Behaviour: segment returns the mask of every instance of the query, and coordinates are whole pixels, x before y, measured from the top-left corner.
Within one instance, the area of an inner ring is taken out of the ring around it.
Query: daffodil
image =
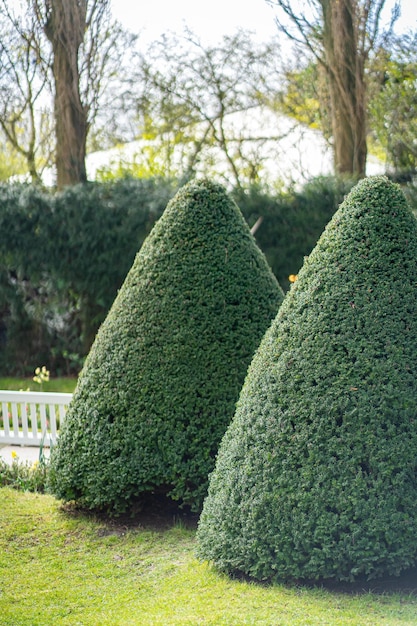
[[[49,370],[47,370],[46,366],[42,366],[42,368],[38,367],[35,370],[35,376],[33,376],[33,381],[39,384],[41,384],[44,382],[48,382],[49,380],[50,374]]]

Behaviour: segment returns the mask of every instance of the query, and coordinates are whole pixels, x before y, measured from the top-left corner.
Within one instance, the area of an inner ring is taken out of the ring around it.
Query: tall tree
[[[327,76],[330,96],[335,169],[338,174],[348,174],[360,177],[365,174],[367,151],[366,135],[367,131],[365,67],[371,50],[374,48],[380,32],[381,15],[386,0],[304,0],[298,13],[293,9],[294,3],[289,0],[266,0],[279,8],[280,12],[276,19],[279,29],[293,41],[306,47],[324,68]],[[391,27],[398,13],[397,9],[392,15]]]
[[[98,110],[100,97],[105,86],[104,78],[117,50],[121,27],[111,20],[110,0],[30,0],[39,23],[42,27],[52,49],[52,68],[55,90],[54,105],[55,111],[57,184],[58,188],[86,181],[86,168],[85,164],[87,135]]]
[[[81,100],[80,87],[80,77],[78,61],[79,51],[84,39],[84,35],[91,15],[87,18],[87,0],[47,0],[41,1],[35,0],[36,7],[47,37],[51,43],[53,54],[53,61],[52,65],[55,87],[56,160],[58,188],[80,182],[86,182],[86,169],[85,165],[86,149],[86,141],[88,130],[88,109]],[[93,1],[93,10],[98,4]]]
[[[111,18],[110,0],[17,0],[12,3],[7,0],[0,0],[0,93],[2,97],[0,107],[0,127],[8,142],[26,161],[33,180],[39,179],[39,157],[41,153],[44,163],[55,152],[58,188],[86,181],[85,159],[87,134],[98,117],[106,91],[112,90],[124,66],[124,53],[133,46],[134,37]],[[51,119],[55,124],[55,133],[50,129]],[[54,99],[54,113],[51,113],[52,101]]]

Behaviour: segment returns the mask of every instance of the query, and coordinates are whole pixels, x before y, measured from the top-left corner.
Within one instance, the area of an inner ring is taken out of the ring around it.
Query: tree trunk
[[[86,150],[86,139],[88,131],[87,111],[81,102],[79,81],[78,52],[83,40],[86,24],[86,0],[50,0],[48,20],[45,26],[45,32],[52,45],[53,53],[53,72],[55,84],[56,159],[57,177],[57,185],[59,189],[71,185],[87,181],[85,164]]]
[[[358,20],[357,9],[355,0],[321,0],[323,15],[323,37],[326,65],[329,80],[332,126],[334,145],[335,171],[339,174],[348,174],[360,177],[365,176],[367,150],[366,137],[366,120],[364,66],[364,61],[358,49]]]

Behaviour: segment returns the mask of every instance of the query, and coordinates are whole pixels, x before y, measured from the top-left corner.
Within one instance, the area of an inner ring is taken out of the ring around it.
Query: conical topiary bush
[[[417,226],[400,189],[381,176],[359,182],[340,207],[304,265],[252,361],[237,406],[236,413],[222,441],[198,528],[198,555],[213,562],[224,571],[265,580],[350,580],[398,573],[417,562]]]
[[[148,492],[167,495],[197,509],[201,507],[218,444],[232,416],[242,383],[253,354],[282,301],[283,294],[263,255],[257,246],[237,206],[231,201],[222,186],[206,181],[189,183],[177,193],[143,245],[88,355],[56,447],[51,455],[50,490],[62,500],[75,500],[84,507],[119,512],[126,510],[135,499]]]

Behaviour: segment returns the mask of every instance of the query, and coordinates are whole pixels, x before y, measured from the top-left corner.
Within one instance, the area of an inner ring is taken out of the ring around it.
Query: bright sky
[[[136,33],[142,32],[142,40],[148,42],[158,39],[164,32],[171,31],[180,33],[186,25],[194,32],[200,36],[203,42],[216,43],[226,34],[234,34],[239,27],[252,30],[258,40],[267,40],[277,32],[274,20],[274,9],[263,0],[146,0],[133,2],[132,0],[112,0],[112,8],[113,16],[122,22],[125,27]],[[397,27],[398,31],[417,28],[417,0],[401,0],[402,14]],[[386,13],[388,17],[395,0],[386,0]]]
[[[157,40],[164,32],[171,31],[182,32],[184,25],[188,27],[205,41],[212,43],[219,41],[224,34],[232,34],[240,27],[256,31],[259,38],[268,39],[277,31],[274,22],[274,11],[264,0],[144,0],[137,2],[130,0],[112,0],[112,15],[122,22],[130,31],[135,32],[143,31],[143,36],[148,41]]]

